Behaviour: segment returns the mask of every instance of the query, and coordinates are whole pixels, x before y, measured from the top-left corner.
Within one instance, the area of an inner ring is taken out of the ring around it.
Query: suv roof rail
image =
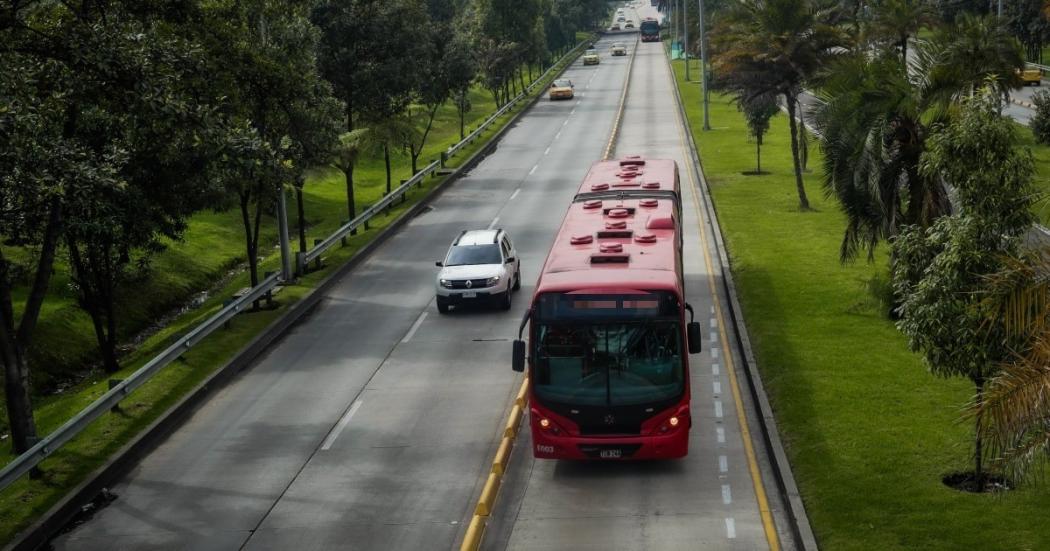
[[[461,233],[456,238],[453,244],[454,245],[458,245],[461,238],[469,231],[465,229],[461,231]]]
[[[500,234],[503,232],[503,228],[497,228],[493,238],[493,244],[498,243]]]

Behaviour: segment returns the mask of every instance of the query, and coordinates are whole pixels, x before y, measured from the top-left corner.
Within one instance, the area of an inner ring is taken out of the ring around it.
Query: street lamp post
[[[684,0],[682,3],[682,13],[683,41],[683,45],[682,49],[683,53],[683,58],[685,61],[685,78],[686,82],[690,82],[690,72],[688,47],[689,43],[688,34],[688,24],[687,17],[689,0]]]
[[[708,58],[706,44],[706,35],[704,23],[704,11],[703,0],[698,0],[699,18],[699,31],[701,55],[701,61],[700,65],[701,69],[702,98],[703,108],[703,130],[711,130],[708,109],[709,99],[709,94],[708,83],[710,74],[708,70]]]

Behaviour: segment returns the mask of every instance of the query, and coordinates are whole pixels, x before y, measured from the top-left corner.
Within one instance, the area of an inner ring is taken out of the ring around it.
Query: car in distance
[[[587,49],[582,57],[583,65],[596,65],[600,63],[599,56],[597,50],[593,49]]]
[[[443,261],[435,262],[441,269],[436,278],[436,301],[439,312],[443,314],[448,312],[451,306],[473,302],[494,301],[504,310],[510,310],[512,292],[520,289],[520,263],[513,245],[506,233],[501,229],[465,230],[454,240]]]
[[[613,23],[610,28],[610,30],[614,31],[618,31],[621,30],[620,24],[618,23]]]
[[[627,29],[635,28],[634,22],[631,20],[627,20],[625,24],[624,23],[624,28]]]
[[[627,52],[626,47],[622,44],[614,43],[611,48],[611,56],[626,56]]]
[[[571,80],[567,79],[555,79],[551,84],[549,91],[549,99],[553,101],[557,99],[572,99],[574,96],[574,86]]]
[[[1031,69],[1028,68],[1016,71],[1021,78],[1024,85],[1030,85],[1041,86],[1041,81],[1042,73],[1040,69]]]

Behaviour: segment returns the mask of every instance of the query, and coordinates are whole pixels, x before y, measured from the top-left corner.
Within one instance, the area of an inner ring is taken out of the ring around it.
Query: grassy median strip
[[[407,201],[393,207],[388,215],[373,218],[369,230],[348,238],[346,247],[331,249],[325,255],[325,268],[306,275],[293,285],[285,286],[277,297],[277,308],[235,317],[228,328],[212,334],[132,394],[121,405],[122,411],[104,416],[41,465],[45,476],[37,480],[23,478],[0,494],[0,542],[7,542],[61,499],[67,493],[174,404],[232,358],[246,344],[353,255],[445,178],[425,178],[420,191],[411,191]],[[213,293],[201,306],[177,317],[123,360],[123,371],[110,375],[99,375],[67,392],[37,401],[36,416],[40,435],[52,431],[108,390],[108,378],[125,378],[186,331],[215,313],[232,294],[249,284],[246,272],[233,275],[224,287]],[[338,228],[346,214],[343,174],[331,168],[316,171],[304,189],[307,215],[311,222],[309,247],[313,238],[322,238]],[[206,269],[192,262],[199,255],[219,256],[209,247],[243,248],[243,237],[228,228],[230,213],[207,214],[195,218],[186,242],[164,254],[178,255],[170,261],[172,268]],[[385,175],[381,163],[372,162],[355,171],[359,210],[381,198],[385,190]],[[421,159],[420,167],[459,139],[455,109],[447,108],[440,117],[426,154]],[[498,120],[448,163],[457,166],[487,144],[528,102],[521,102]],[[490,99],[478,92],[474,96],[473,126],[466,129],[468,133],[495,110]],[[260,251],[266,255],[259,270],[279,270],[279,251]],[[410,172],[403,161],[396,177],[407,178]],[[533,94],[542,94],[546,87],[539,85]],[[289,201],[290,216],[294,216],[294,202]],[[4,458],[5,463],[14,458],[9,455]],[[276,226],[272,220],[263,223]]]
[[[818,146],[812,143],[806,185],[814,212],[800,212],[793,182],[786,116],[776,116],[762,146],[762,167],[769,175],[746,176],[741,173],[755,169],[755,147],[741,115],[723,95],[711,95],[711,131],[703,132],[699,83],[683,83],[684,64],[674,62],[675,72],[720,219],[759,366],[814,530],[822,549],[1034,549],[1050,547],[1050,526],[1039,521],[1050,507],[1050,497],[1044,488],[1022,488],[1000,496],[963,494],[941,484],[942,475],[970,468],[971,424],[959,423],[960,411],[973,392],[966,380],[940,380],[929,374],[886,315],[885,293],[888,283],[885,248],[872,263],[840,264],[837,257],[845,220],[834,200],[823,197]]]

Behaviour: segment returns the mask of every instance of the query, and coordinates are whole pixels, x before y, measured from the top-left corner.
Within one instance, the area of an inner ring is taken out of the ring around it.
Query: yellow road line
[[[729,375],[734,401],[750,472],[767,540],[771,551],[780,550],[779,540],[766,494],[753,445],[736,375],[733,357],[726,330],[725,318],[714,282],[712,258],[709,251],[706,231],[697,195],[697,183],[691,169],[686,169],[690,183],[690,193],[697,216],[702,248],[707,268],[707,278],[718,321],[721,343],[725,358],[726,371]],[[692,164],[692,157],[686,145],[687,139],[685,133],[684,122],[677,116],[683,158],[687,163]],[[671,73],[671,86],[678,86],[672,68]]]

